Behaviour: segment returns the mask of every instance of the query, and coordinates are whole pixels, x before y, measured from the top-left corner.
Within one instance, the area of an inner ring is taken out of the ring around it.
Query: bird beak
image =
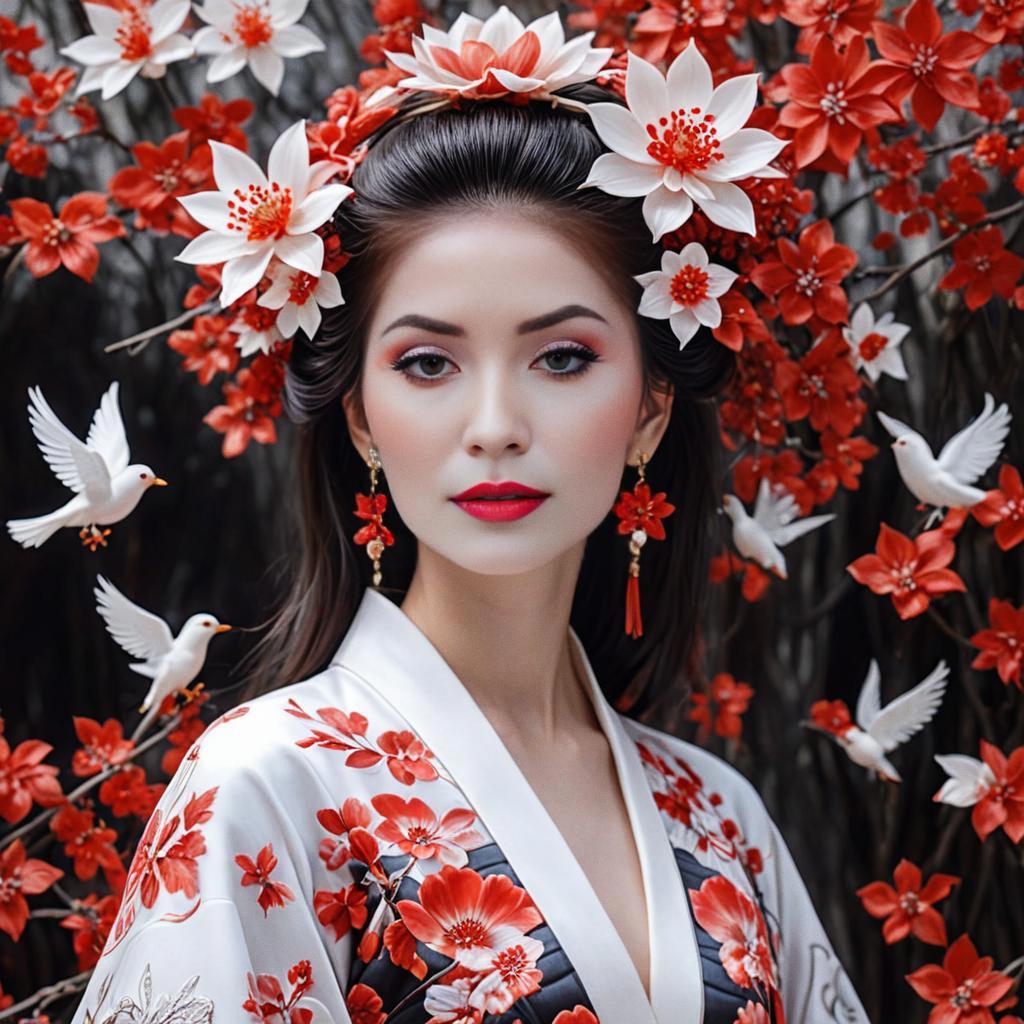
[[[229,631],[232,627],[227,624],[221,624],[215,629],[215,633],[221,633]]]
[[[168,482],[160,477],[155,477],[151,485],[158,486],[168,486]]]

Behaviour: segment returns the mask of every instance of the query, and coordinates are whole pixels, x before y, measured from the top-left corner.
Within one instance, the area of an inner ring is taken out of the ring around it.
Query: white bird
[[[138,737],[157,713],[165,697],[188,686],[197,676],[205,661],[209,641],[214,635],[230,630],[231,626],[219,623],[211,613],[199,612],[189,617],[175,638],[166,621],[129,600],[103,576],[97,575],[98,586],[94,589],[98,611],[105,620],[108,632],[127,653],[144,660],[130,664],[130,669],[153,679],[152,685],[138,710],[146,715],[133,734]]]
[[[948,440],[936,459],[926,440],[908,425],[880,411],[877,416],[895,440],[892,444],[898,470],[906,486],[922,504],[935,507],[927,523],[941,517],[943,508],[969,508],[984,499],[986,492],[971,485],[996,461],[1002,449],[1012,418],[1005,402],[996,409],[992,394],[985,393],[983,412]]]
[[[133,510],[149,487],[167,485],[147,464],[129,464],[129,448],[118,404],[118,384],[115,380],[104,394],[94,416],[84,443],[71,433],[55,414],[38,387],[28,389],[30,424],[44,458],[58,479],[76,495],[53,513],[33,518],[9,520],[6,525],[12,538],[27,548],[40,546],[61,527],[81,527],[80,536],[84,544],[94,550],[99,543],[105,546],[110,529],[100,530],[97,526],[119,522]]]
[[[835,513],[796,519],[799,510],[795,497],[783,487],[771,488],[767,477],[761,477],[753,516],[748,515],[741,501],[730,493],[723,497],[722,508],[732,521],[732,536],[735,547],[743,557],[755,561],[764,568],[774,572],[782,579],[787,579],[786,562],[780,548],[819,526],[835,518]]]
[[[927,677],[914,687],[888,703],[884,708],[880,708],[880,675],[877,662],[872,659],[858,698],[854,720],[856,724],[851,723],[834,731],[827,729],[854,763],[868,769],[869,776],[877,774],[881,779],[899,783],[901,777],[886,755],[917,732],[933,717],[941,703],[950,669],[942,659]]]

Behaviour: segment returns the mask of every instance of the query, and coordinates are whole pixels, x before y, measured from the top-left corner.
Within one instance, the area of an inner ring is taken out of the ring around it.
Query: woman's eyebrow
[[[607,323],[606,319],[594,310],[579,304],[569,304],[543,315],[520,323],[517,327],[517,334],[522,335],[547,328],[569,319],[580,317],[588,317]],[[462,337],[466,334],[465,329],[457,325],[427,317],[419,314],[405,314],[394,321],[382,332],[382,336],[399,327],[414,327],[441,335]]]

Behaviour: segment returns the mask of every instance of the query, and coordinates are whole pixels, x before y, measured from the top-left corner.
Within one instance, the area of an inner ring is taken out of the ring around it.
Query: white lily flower
[[[193,38],[198,54],[215,56],[207,71],[207,81],[213,83],[222,81],[238,73],[248,64],[258,82],[274,95],[278,94],[284,71],[284,58],[294,58],[325,50],[325,43],[306,27],[295,24],[304,14],[309,0],[207,0],[203,6],[196,6],[196,12],[208,24],[195,33]]]
[[[679,340],[681,350],[702,325],[713,329],[721,324],[721,309],[717,299],[729,289],[738,275],[724,266],[709,263],[708,253],[700,243],[690,242],[678,253],[666,250],[662,255],[661,270],[635,275],[634,279],[645,288],[638,309],[640,315],[660,319],[668,319],[673,332]]]
[[[955,754],[951,755],[935,755],[935,760],[950,777],[933,797],[934,801],[960,807],[971,806],[979,801],[996,782],[995,777],[989,766],[982,761],[967,755]]]
[[[87,66],[77,88],[76,96],[102,88],[102,100],[108,100],[126,87],[137,74],[150,78],[160,78],[166,73],[166,64],[192,56],[193,44],[186,36],[177,32],[187,17],[189,10],[189,0],[157,0],[152,6],[132,5],[120,10],[105,5],[84,3],[84,9],[93,34],[85,36],[60,49],[60,53]]]
[[[455,92],[468,98],[487,99],[514,93],[545,99],[555,89],[593,79],[604,66],[613,52],[611,48],[590,48],[594,32],[585,33],[567,42],[558,12],[552,12],[532,21],[527,26],[503,4],[498,10],[484,21],[462,11],[447,33],[424,23],[421,37],[412,37],[413,54],[385,52],[392,63],[412,76],[397,83],[400,88],[448,93]]]
[[[223,262],[221,304],[226,307],[259,282],[273,257],[316,278],[322,273],[324,249],[323,240],[314,232],[332,216],[338,205],[354,191],[348,186],[336,183],[318,187],[337,170],[337,165],[323,160],[310,166],[304,120],[283,132],[270,150],[267,175],[248,155],[228,145],[210,141],[216,190],[179,197],[179,202],[207,231],[191,240],[176,259],[190,264],[215,264]]]
[[[275,324],[285,338],[292,337],[300,327],[309,338],[313,338],[321,323],[321,308],[329,309],[344,303],[339,283],[334,273],[324,272],[318,278],[275,260],[267,272],[273,284],[257,299],[257,304],[266,308],[280,310]]]
[[[229,330],[239,335],[236,344],[241,356],[245,357],[259,353],[270,354],[275,343],[286,340],[275,321],[268,325],[250,321],[243,315],[229,326]]]
[[[851,359],[856,369],[864,371],[872,382],[876,382],[883,372],[897,379],[906,380],[908,376],[899,347],[900,343],[911,330],[910,326],[895,322],[893,312],[887,312],[876,320],[869,304],[861,303],[851,315],[849,326],[842,329],[843,337],[851,349]]]
[[[713,223],[728,230],[756,234],[754,212],[749,196],[733,181],[749,177],[782,177],[781,172],[767,166],[787,143],[765,130],[744,127],[756,103],[758,74],[740,75],[713,87],[711,69],[693,41],[674,60],[665,77],[654,65],[628,52],[625,90],[627,107],[613,102],[586,105],[599,137],[613,152],[599,155],[582,187],[596,187],[616,196],[644,197],[643,214],[655,241],[681,226],[691,216],[695,202]]]

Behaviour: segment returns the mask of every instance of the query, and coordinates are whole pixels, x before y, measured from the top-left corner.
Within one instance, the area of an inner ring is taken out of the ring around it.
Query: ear
[[[653,456],[667,428],[671,415],[675,389],[671,383],[651,385],[642,402],[636,426],[627,455],[627,465],[637,466],[637,451]]]
[[[359,385],[356,384],[353,389],[343,395],[341,400],[351,441],[362,459],[369,465],[369,449],[373,444],[371,435],[366,418]]]

